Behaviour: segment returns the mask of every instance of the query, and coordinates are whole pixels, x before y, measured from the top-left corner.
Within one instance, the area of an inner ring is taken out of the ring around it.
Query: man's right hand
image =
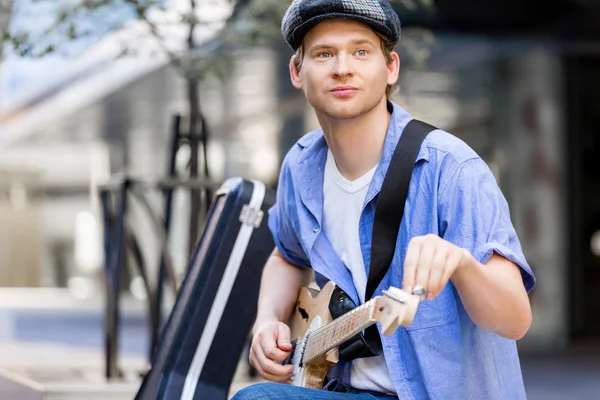
[[[293,374],[293,365],[280,365],[286,358],[290,354],[292,347],[290,339],[290,330],[288,326],[281,322],[271,322],[266,322],[256,326],[252,342],[249,359],[251,364],[264,379],[271,381],[282,383],[289,382]]]

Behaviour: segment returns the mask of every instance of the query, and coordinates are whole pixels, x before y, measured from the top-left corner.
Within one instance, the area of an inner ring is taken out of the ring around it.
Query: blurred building
[[[520,344],[523,350],[550,352],[585,339],[600,339],[600,273],[600,234],[599,167],[598,102],[594,97],[600,88],[600,35],[589,19],[600,12],[595,3],[555,0],[551,2],[489,2],[483,4],[460,1],[434,2],[437,8],[408,7],[406,1],[394,1],[406,27],[399,49],[402,61],[400,89],[395,99],[415,116],[451,132],[465,140],[488,162],[509,202],[514,223],[539,283],[531,295],[534,313],[533,327]],[[184,82],[164,57],[143,56],[116,59],[123,34],[107,31],[95,42],[73,49],[69,58],[54,56],[40,60],[24,60],[6,53],[1,67],[0,160],[0,251],[0,286],[69,287],[81,297],[102,293],[102,235],[97,185],[120,173],[152,180],[166,175],[174,115],[187,113]],[[206,79],[200,89],[202,110],[210,126],[209,166],[216,182],[234,175],[260,179],[274,186],[284,153],[305,132],[317,125],[302,95],[290,86],[288,72],[289,50],[281,40],[269,48],[245,49],[235,54],[234,72],[228,80]],[[140,241],[150,271],[158,267],[159,238],[144,207],[134,204],[127,219]],[[186,191],[178,191],[170,247],[180,273],[185,271],[189,203]],[[20,0],[12,11],[12,20],[25,24],[33,17]],[[148,198],[157,215],[161,213],[161,196],[149,191]],[[178,155],[178,169],[184,171],[189,154],[184,147]],[[143,298],[132,283],[131,292]],[[130,283],[135,281],[135,272],[130,272]]]

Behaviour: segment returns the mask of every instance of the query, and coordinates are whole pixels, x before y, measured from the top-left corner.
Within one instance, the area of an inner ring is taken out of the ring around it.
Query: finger
[[[416,266],[420,255],[422,238],[417,237],[410,240],[405,259],[404,266],[403,286],[403,290],[409,293],[412,293],[412,290],[415,284],[416,274]]]
[[[462,250],[458,249],[457,251],[453,251],[449,254],[448,259],[446,262],[446,266],[442,277],[441,284],[440,292],[442,291],[450,279],[452,275],[461,261],[463,257]]]
[[[293,374],[293,365],[281,365],[266,357],[264,353],[260,349],[258,346],[256,348],[252,347],[251,351],[254,362],[253,366],[262,377],[271,381],[280,382],[284,382],[291,378]]]
[[[278,348],[288,353],[292,348],[290,337],[290,330],[287,325],[283,323],[278,323],[278,333],[277,342]]]
[[[441,290],[445,282],[443,282],[443,277],[446,267],[450,251],[449,251],[448,247],[444,246],[438,248],[433,259],[429,279],[429,284],[427,292],[427,297],[430,301],[437,296]]]
[[[256,358],[255,351],[253,346],[251,346],[249,353],[249,364],[257,370],[259,369],[258,359]]]
[[[283,382],[287,379],[290,379],[293,375],[293,365],[288,364],[283,366],[267,358],[262,351],[259,346],[255,347],[252,347],[250,352],[251,358],[251,365],[266,379],[278,382]]]
[[[429,239],[422,245],[420,254],[416,269],[416,276],[415,285],[419,285],[429,291],[429,280],[432,264],[436,251],[435,243]]]
[[[254,351],[255,350],[251,350],[250,353],[250,360],[251,364],[259,375],[266,380],[277,382],[279,381],[279,377],[266,373],[261,366],[258,360]]]
[[[255,360],[255,366],[256,371],[260,374],[260,376],[267,380],[275,382],[283,383],[289,381],[293,376],[293,367],[290,365],[286,366],[290,368],[292,372],[288,374],[283,375],[279,374],[276,374],[268,372],[258,359],[260,358],[253,351],[252,355]]]
[[[281,350],[278,346],[276,340],[276,334],[273,334],[273,331],[267,331],[259,333],[259,341],[261,349],[261,353],[263,353],[269,358],[278,362],[284,361],[289,354],[289,350],[285,351]]]

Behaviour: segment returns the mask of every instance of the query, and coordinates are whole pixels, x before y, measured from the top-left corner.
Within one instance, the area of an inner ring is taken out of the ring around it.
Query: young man
[[[464,142],[438,129],[425,138],[415,164],[393,262],[374,295],[392,285],[410,291],[418,284],[427,290],[411,326],[398,328],[391,337],[381,335],[383,355],[336,364],[330,375],[340,380],[339,391],[318,391],[274,383],[256,384],[239,392],[234,399],[371,399],[375,397],[395,399],[525,399],[525,395],[515,343],[530,327],[531,313],[527,292],[534,286],[534,276],[524,257],[510,218],[508,206],[487,165]],[[289,62],[292,84],[303,91],[316,112],[321,128],[302,137],[288,153],[282,165],[276,204],[270,211],[269,222],[277,246],[264,269],[250,360],[262,377],[273,382],[288,383],[293,373],[291,365],[279,365],[291,351],[289,328],[285,325],[296,301],[299,289],[315,276],[319,285],[331,279],[357,303],[363,303],[370,256],[372,226],[376,201],[394,149],[411,116],[385,95],[397,81],[400,59],[392,49],[401,35],[399,19],[386,0],[294,0],[283,19],[282,27],[285,38],[296,53]]]

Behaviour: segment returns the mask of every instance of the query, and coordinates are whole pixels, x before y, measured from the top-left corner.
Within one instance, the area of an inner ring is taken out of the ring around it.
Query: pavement
[[[78,302],[76,307],[66,297],[54,291],[48,293],[27,291],[20,293],[0,289],[0,368],[39,381],[69,383],[86,382],[102,386],[104,368],[103,303],[99,300],[89,304]],[[541,355],[521,354],[522,371],[529,400],[600,400],[600,341],[596,343],[573,347],[567,351]],[[132,305],[124,308],[121,322],[119,363],[125,374],[126,382],[133,392],[138,385],[140,371],[145,369],[148,340],[146,314],[143,305]],[[258,380],[249,376],[245,356],[242,356],[231,389],[232,393]],[[64,298],[62,304],[58,299]]]
[[[59,382],[64,385],[84,382],[98,386],[103,382],[103,353],[97,349],[74,348],[62,345],[38,343],[16,343],[0,342],[0,370],[7,370],[24,377],[40,382]],[[575,350],[574,351],[551,355],[521,357],[522,369],[528,400],[600,400],[600,352]],[[125,374],[125,382],[130,386],[132,395],[138,386],[139,373],[144,367],[145,361],[143,356],[125,356],[120,358],[120,364]],[[249,377],[247,363],[241,359],[230,392],[231,396],[241,388],[261,380]]]
[[[522,371],[528,399],[533,400],[600,400],[600,353],[596,350],[574,349],[564,353],[539,356],[521,356]]]

